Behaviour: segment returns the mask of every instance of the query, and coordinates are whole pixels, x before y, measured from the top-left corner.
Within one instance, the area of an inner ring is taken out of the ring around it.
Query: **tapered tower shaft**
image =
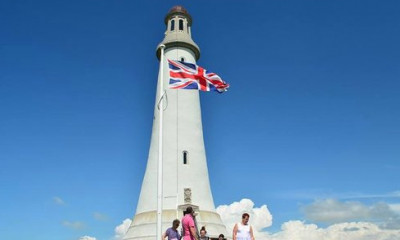
[[[222,222],[220,217],[216,212],[210,187],[203,135],[199,92],[195,90],[174,90],[168,88],[169,80],[168,63],[164,61],[163,72],[159,73],[158,86],[163,78],[167,97],[163,99],[165,108],[163,115],[163,185],[162,228],[164,232],[170,226],[173,220],[181,218],[187,206],[192,206],[198,214],[196,218],[198,226],[206,226],[209,235],[215,237],[222,233],[226,235],[226,229]],[[124,239],[129,240],[137,239],[146,240],[156,240],[157,204],[157,183],[158,143],[160,124],[158,123],[159,113],[157,106],[157,101],[162,93],[157,90],[151,141],[147,166],[135,215],[131,225]],[[160,59],[160,46],[165,44],[165,58],[183,61],[195,64],[200,56],[200,49],[191,37],[192,18],[184,8],[179,5],[170,10],[165,18],[165,22],[167,27],[164,39],[157,48],[157,55]]]

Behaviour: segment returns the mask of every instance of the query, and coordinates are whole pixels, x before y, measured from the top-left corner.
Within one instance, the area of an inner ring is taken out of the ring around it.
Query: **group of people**
[[[196,231],[195,220],[194,222],[195,215],[194,211],[192,207],[187,207],[185,214],[181,220],[182,224],[182,231],[183,232],[179,233],[178,228],[181,222],[177,219],[172,222],[172,227],[167,229],[165,233],[162,236],[162,240],[166,240],[164,239],[168,236],[168,240],[181,240],[179,239],[188,240],[209,240],[205,226],[200,229],[200,235],[198,238]],[[233,235],[232,240],[255,240],[252,227],[248,223],[250,217],[248,213],[243,213],[241,222],[235,224],[233,231]],[[225,240],[225,236],[222,234],[220,234],[218,240]]]

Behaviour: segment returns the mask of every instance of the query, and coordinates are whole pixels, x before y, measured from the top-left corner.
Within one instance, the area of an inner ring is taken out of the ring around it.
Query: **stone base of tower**
[[[156,240],[157,218],[157,211],[150,211],[137,214],[134,218],[123,240]],[[219,234],[223,234],[227,237],[226,227],[222,222],[219,214],[215,212],[207,211],[196,210],[196,217],[197,225],[199,229],[204,225],[210,238],[218,238]],[[183,211],[179,210],[163,210],[162,225],[163,231],[172,226],[173,220],[177,219],[181,220],[183,215]],[[180,232],[181,227],[180,225],[179,230]]]

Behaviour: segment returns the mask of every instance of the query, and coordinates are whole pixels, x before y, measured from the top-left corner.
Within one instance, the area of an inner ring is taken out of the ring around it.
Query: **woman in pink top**
[[[194,212],[192,208],[193,207],[187,207],[186,212],[183,218],[182,219],[183,236],[183,240],[198,240],[196,232],[196,230],[194,222]]]

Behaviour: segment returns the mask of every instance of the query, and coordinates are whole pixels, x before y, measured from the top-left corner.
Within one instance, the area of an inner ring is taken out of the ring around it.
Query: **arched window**
[[[171,20],[171,25],[170,30],[173,31],[174,31],[175,27],[175,20]]]
[[[181,18],[179,21],[179,30],[183,30],[183,21]]]
[[[186,164],[184,165],[188,164],[188,152],[187,151],[183,151],[183,164]]]
[[[180,60],[181,62],[185,62],[185,58],[183,57],[181,57]]]

